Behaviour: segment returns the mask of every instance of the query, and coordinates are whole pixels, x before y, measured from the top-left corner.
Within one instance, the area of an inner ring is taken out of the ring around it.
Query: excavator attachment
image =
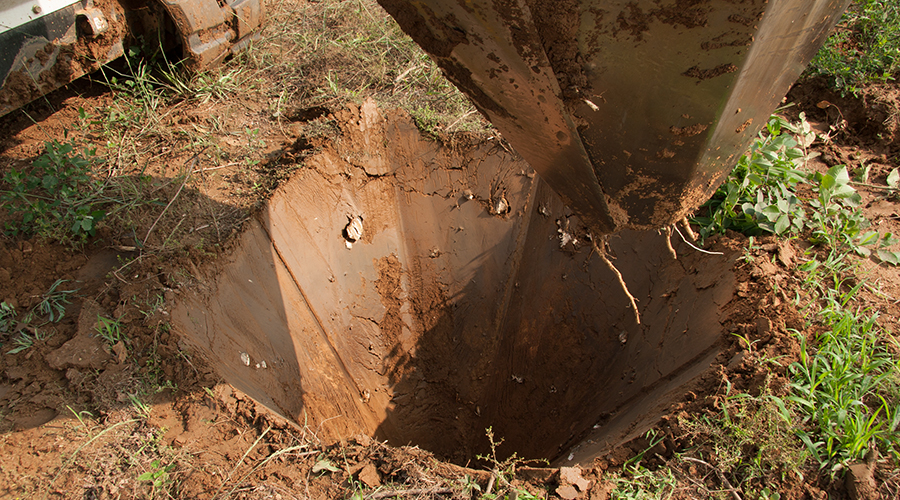
[[[186,68],[197,70],[214,66],[228,55],[244,48],[261,25],[264,17],[263,0],[110,0],[106,1],[82,0],[5,0],[0,6],[0,117],[78,78],[123,55],[127,47],[142,44],[151,50],[166,49],[181,45]]]
[[[463,91],[596,236],[627,228],[644,229],[663,227],[683,217],[709,198],[805,67],[850,2],[846,0],[378,0],[410,36],[432,56],[454,84]]]

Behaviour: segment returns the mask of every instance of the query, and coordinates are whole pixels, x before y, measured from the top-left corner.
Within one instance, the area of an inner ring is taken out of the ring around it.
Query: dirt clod
[[[871,464],[863,463],[858,463],[850,466],[847,470],[845,481],[847,492],[851,500],[873,500],[880,497],[874,475],[874,468]]]
[[[44,356],[49,366],[57,370],[63,370],[72,367],[80,369],[87,369],[100,370],[111,358],[100,338],[80,334],[63,344],[60,348]]]

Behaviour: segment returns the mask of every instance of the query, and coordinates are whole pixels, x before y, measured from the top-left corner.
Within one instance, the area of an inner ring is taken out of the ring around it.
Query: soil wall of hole
[[[464,461],[487,449],[486,427],[505,440],[502,453],[556,459],[562,463],[585,462],[642,432],[720,353],[722,310],[733,294],[732,255],[712,256],[682,249],[674,260],[659,233],[623,233],[610,238],[610,252],[639,304],[642,322],[638,325],[615,275],[592,252],[582,228],[556,196],[527,166],[495,142],[466,148],[447,148],[422,137],[408,118],[393,114],[383,117],[371,102],[338,114],[341,139],[309,159],[250,222],[227,255],[200,272],[198,283],[180,291],[172,314],[174,327],[212,362],[230,383],[282,416],[333,440],[364,433],[397,445],[416,444],[450,460]],[[363,237],[349,248],[342,230],[355,215],[363,218]],[[497,211],[501,199],[510,209]]]

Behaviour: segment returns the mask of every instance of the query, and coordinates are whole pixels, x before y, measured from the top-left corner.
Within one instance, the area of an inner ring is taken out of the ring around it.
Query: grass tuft
[[[900,5],[894,0],[856,0],[846,12],[836,29],[813,59],[807,72],[808,75],[825,77],[831,85],[845,95],[850,94],[858,95],[865,84],[875,82],[885,82],[893,80],[900,67]]]

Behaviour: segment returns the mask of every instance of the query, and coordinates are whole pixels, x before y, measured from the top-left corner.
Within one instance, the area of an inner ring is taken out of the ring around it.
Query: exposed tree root
[[[631,294],[626,283],[622,275],[619,271],[609,259],[605,250],[606,249],[601,248],[596,239],[592,241],[594,250],[595,250],[601,259],[616,276],[623,291],[628,298],[637,324],[641,324],[639,311],[636,303],[637,299]]]

